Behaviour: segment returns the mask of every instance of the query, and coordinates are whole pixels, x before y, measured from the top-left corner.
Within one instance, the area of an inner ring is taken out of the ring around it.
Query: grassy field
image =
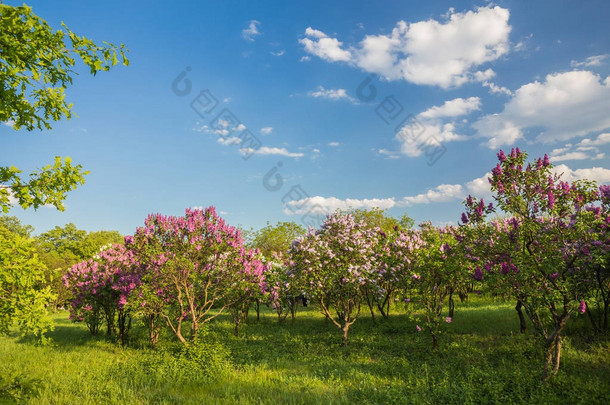
[[[229,317],[221,317],[210,324],[203,337],[205,343],[188,352],[170,344],[152,351],[146,343],[143,329],[135,328],[133,344],[124,349],[102,337],[91,337],[84,326],[68,321],[66,312],[55,315],[56,328],[50,335],[55,343],[49,347],[42,347],[14,335],[0,338],[0,387],[18,383],[12,394],[22,402],[40,404],[171,404],[188,403],[267,404],[315,403],[336,404],[430,404],[473,403],[581,404],[610,403],[610,337],[590,337],[584,317],[574,322],[568,331],[560,373],[549,384],[540,382],[542,355],[531,334],[519,334],[516,314],[510,304],[474,298],[472,302],[457,306],[453,323],[446,325],[439,349],[433,352],[429,336],[416,332],[414,319],[403,312],[391,315],[390,319],[378,319],[374,325],[370,316],[362,316],[350,331],[350,344],[346,347],[339,346],[340,332],[313,308],[307,308],[298,314],[296,321],[279,325],[273,313],[267,310],[262,312],[260,321],[256,324],[253,313],[238,337],[233,336]],[[0,400],[11,404],[10,398]]]

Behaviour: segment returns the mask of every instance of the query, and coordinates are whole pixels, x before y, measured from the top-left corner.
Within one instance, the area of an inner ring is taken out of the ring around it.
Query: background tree
[[[15,129],[51,129],[50,122],[72,117],[72,105],[65,100],[65,90],[72,82],[76,57],[81,59],[94,75],[99,71],[106,71],[119,62],[118,55],[124,65],[129,65],[124,45],[117,46],[105,42],[101,47],[85,37],[80,37],[71,31],[62,23],[63,30],[54,30],[42,19],[34,14],[31,8],[24,5],[16,7],[0,4],[0,121],[7,122]],[[56,157],[54,163],[32,173],[26,178],[22,177],[19,169],[13,166],[0,166],[0,208],[7,213],[14,201],[24,208],[32,207],[36,210],[40,205],[50,204],[60,210],[64,209],[63,202],[67,193],[83,183],[86,173],[80,165],[72,165],[71,159]]]
[[[0,333],[8,333],[10,327],[17,321],[23,335],[32,334],[38,337],[44,341],[44,333],[52,328],[53,324],[47,314],[46,305],[55,298],[49,287],[44,286],[45,267],[36,256],[32,239],[11,232],[5,227],[0,225]]]
[[[4,227],[10,232],[18,235],[25,238],[29,238],[34,231],[34,227],[30,225],[23,225],[19,219],[14,216],[0,215],[0,227]]]
[[[286,254],[290,248],[294,240],[305,235],[306,231],[303,227],[293,222],[279,222],[275,225],[268,224],[264,227],[254,232],[250,239],[253,247],[259,249],[260,253],[264,255],[269,260],[273,258],[274,254]]]
[[[289,313],[295,318],[300,296],[303,300],[303,289],[291,269],[288,253],[294,240],[305,235],[306,231],[302,226],[292,222],[279,222],[275,225],[268,225],[250,234],[248,240],[247,245],[252,248],[259,249],[267,265],[265,272],[268,279],[269,288],[266,298],[278,315],[278,319],[281,323]],[[257,321],[260,315],[260,305],[263,297],[255,298]]]
[[[342,343],[347,345],[349,328],[358,318],[362,302],[365,298],[367,287],[375,277],[373,273],[376,268],[375,257],[375,248],[378,243],[379,230],[372,229],[363,222],[356,222],[352,215],[338,212],[326,218],[319,230],[310,230],[306,236],[295,241],[291,250],[291,254],[295,271],[303,280],[308,295],[314,298],[322,311],[343,333]]]
[[[97,231],[89,232],[79,229],[71,222],[62,227],[58,226],[35,237],[37,251],[41,261],[45,264],[47,269],[45,277],[47,283],[55,294],[56,298],[53,304],[55,310],[64,305],[69,297],[69,293],[61,279],[74,264],[93,258],[98,253],[102,247],[108,247],[123,242],[123,238],[118,231]]]

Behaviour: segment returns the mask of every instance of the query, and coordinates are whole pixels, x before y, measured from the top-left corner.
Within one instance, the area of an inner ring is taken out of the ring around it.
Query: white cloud
[[[605,157],[605,153],[600,152],[599,146],[610,143],[610,133],[603,133],[593,140],[588,138],[582,139],[579,143],[574,146],[571,144],[567,144],[563,147],[554,149],[550,154],[550,160],[554,162],[572,160],[598,160]]]
[[[231,101],[231,97],[227,97],[223,99],[224,104],[225,103],[229,103]]]
[[[255,37],[261,34],[259,30],[258,29],[259,24],[260,26],[260,22],[256,20],[250,20],[248,27],[242,30],[242,38],[247,41],[250,42],[254,42]]]
[[[518,52],[526,50],[528,48],[528,44],[531,39],[533,38],[533,34],[530,34],[530,35],[523,38],[513,47],[514,51]]]
[[[355,99],[348,95],[346,89],[326,89],[322,86],[318,86],[318,88],[314,91],[309,91],[308,95],[315,98],[323,98],[333,100],[339,100],[344,99],[349,101],[355,104],[357,102]]]
[[[250,155],[254,154],[263,155],[278,155],[295,158],[303,157],[305,155],[302,153],[295,153],[289,152],[286,148],[268,147],[264,146],[257,149],[249,148],[241,148],[240,151],[243,155]]]
[[[396,159],[400,158],[400,156],[399,152],[395,151],[393,151],[381,148],[382,149],[375,150],[377,149],[373,149],[377,154],[385,156],[388,159]]]
[[[599,146],[610,143],[610,133],[601,133],[596,139],[592,140],[586,138],[580,141],[578,145],[583,146]]]
[[[264,127],[260,129],[261,134],[266,135],[271,134],[273,130],[273,127],[267,126],[269,127]]]
[[[276,52],[272,51],[271,52],[270,51],[271,55],[276,56],[283,56],[285,54],[285,50],[281,50]]]
[[[605,153],[598,153],[591,155],[584,151],[573,151],[575,152],[570,152],[563,154],[557,154],[553,156],[550,156],[550,160],[553,162],[565,161],[570,160],[597,160],[601,159],[605,157]]]
[[[303,56],[300,58],[300,62],[307,62],[311,60],[311,57],[309,56]]]
[[[402,142],[401,147],[401,152],[410,157],[418,157],[429,147],[433,148],[438,147],[444,143],[454,141],[466,140],[467,137],[456,133],[454,123],[448,123],[442,124],[432,121],[429,122],[423,121],[424,131],[415,139],[413,139],[410,130],[408,126],[403,127],[396,135],[396,139]]]
[[[599,184],[610,183],[610,170],[602,167],[596,167],[572,170],[564,164],[561,164],[553,167],[553,171],[558,174],[562,174],[561,180],[571,182],[584,179],[596,181]]]
[[[464,190],[462,186],[458,184],[443,184],[431,189],[426,192],[415,196],[408,196],[403,198],[402,203],[407,206],[410,206],[414,204],[425,204],[433,202],[439,202],[450,201],[459,198],[463,198]]]
[[[306,37],[300,41],[308,52],[330,62],[348,62],[368,72],[379,74],[389,80],[403,79],[416,84],[435,85],[446,88],[459,86],[469,81],[478,80],[474,77],[486,74],[477,70],[478,66],[497,59],[509,51],[508,37],[512,27],[508,24],[509,10],[497,7],[482,7],[463,13],[457,13],[451,8],[446,16],[447,21],[441,22],[432,19],[409,24],[400,20],[389,35],[368,35],[355,47],[343,49],[340,41],[310,27],[305,32]]]
[[[304,46],[306,51],[330,62],[341,61],[350,61],[352,56],[350,52],[345,50],[341,49],[343,43],[334,38],[331,38],[321,31],[308,27],[305,32],[306,38],[300,39],[299,42]]]
[[[604,59],[606,59],[610,55],[606,54],[601,54],[603,55],[599,55],[591,56],[585,59],[585,61],[580,62],[573,60],[571,61],[570,66],[575,68],[579,67],[583,67],[600,66],[602,65]]]
[[[499,86],[492,82],[486,81],[485,81],[481,84],[485,87],[488,87],[491,94],[499,94],[512,95],[513,93],[508,88],[501,86]]]
[[[227,146],[237,145],[241,144],[242,140],[238,137],[225,137],[227,138],[220,137],[222,138],[218,138],[217,142],[222,145]]]
[[[473,111],[479,110],[481,105],[479,97],[471,97],[467,99],[459,98],[447,101],[441,106],[434,106],[419,114],[418,116],[422,118],[433,118],[454,117],[468,114]]]
[[[298,200],[287,202],[288,207],[283,210],[287,214],[305,214],[309,213],[318,214],[326,214],[335,212],[337,210],[362,209],[369,209],[377,207],[384,210],[396,206],[395,198],[377,199],[341,199],[334,197],[326,197],[316,196]]]
[[[345,210],[352,208],[364,208],[368,209],[376,207],[383,209],[410,206],[417,204],[427,204],[462,200],[470,195],[490,201],[492,194],[488,178],[492,176],[490,172],[463,184],[442,184],[414,196],[406,196],[397,201],[394,197],[380,199],[376,198],[368,199],[341,199],[334,197],[325,197],[317,196],[288,202],[284,212],[288,214],[304,214],[308,213],[321,214],[331,213],[338,209]],[[610,183],[610,169],[599,167],[572,170],[567,166],[563,164],[553,167],[554,172],[561,175],[561,180],[571,182],[578,180],[586,179],[595,181],[599,184]]]
[[[486,144],[492,149],[502,145],[512,145],[516,140],[523,138],[525,130],[531,128],[542,130],[537,137],[537,141],[548,142],[564,140],[602,130],[610,127],[610,78],[603,79],[590,71],[573,71],[547,75],[544,82],[537,81],[521,86],[505,105],[501,113],[484,116],[473,125],[480,135],[489,139]]]
[[[421,113],[413,120],[408,122],[396,135],[396,139],[401,142],[401,152],[410,157],[417,157],[423,154],[427,148],[440,148],[444,143],[469,139],[466,136],[458,134],[456,130],[456,123],[446,119],[453,119],[457,117],[469,114],[472,112],[480,109],[480,99],[476,97],[465,98],[458,98],[446,101],[442,106],[434,106]]]
[[[10,120],[3,122],[3,124],[12,128],[14,126],[15,122],[16,121]]]
[[[333,147],[337,147],[341,144],[338,142],[332,141],[334,142],[329,142],[328,145],[329,146]]]
[[[479,71],[475,72],[474,76],[474,80],[481,82],[485,82],[496,76],[496,73],[490,68],[484,71]]]

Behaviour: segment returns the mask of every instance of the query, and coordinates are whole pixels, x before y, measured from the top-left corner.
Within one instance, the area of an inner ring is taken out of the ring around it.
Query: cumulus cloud
[[[273,127],[267,126],[269,127],[264,127],[260,129],[261,134],[266,135],[271,134],[273,130]]]
[[[248,27],[242,30],[242,38],[247,41],[250,42],[254,42],[256,36],[260,35],[261,34],[259,30],[258,29],[259,24],[260,26],[260,22],[256,20],[250,20]]]
[[[347,100],[355,104],[357,102],[355,99],[348,95],[346,89],[326,89],[322,86],[318,86],[318,88],[314,91],[309,91],[308,95],[315,98],[321,98],[333,100],[340,100],[342,99]]]
[[[404,80],[418,84],[439,86],[443,88],[456,87],[470,81],[479,80],[475,76],[486,75],[478,70],[479,66],[497,59],[508,52],[510,48],[508,39],[511,28],[508,22],[509,10],[497,7],[480,7],[473,11],[457,13],[451,8],[446,16],[446,21],[440,22],[433,19],[411,23],[400,20],[388,35],[366,35],[357,46],[344,47],[342,42],[310,27],[305,32],[305,37],[299,41],[307,52],[330,62],[346,62],[356,66],[365,71],[382,75],[388,80]]]
[[[247,156],[252,154],[265,155],[278,155],[295,158],[303,157],[305,155],[302,153],[294,153],[290,152],[285,148],[269,147],[263,146],[257,149],[251,148],[241,148],[240,151],[242,154]]]
[[[535,81],[519,88],[505,105],[502,112],[485,116],[478,120],[473,126],[481,136],[488,138],[487,144],[491,149],[504,145],[512,145],[517,140],[523,138],[526,129],[542,130],[537,137],[537,141],[550,142],[565,140],[610,128],[610,78],[603,79],[590,71],[569,71],[571,72],[548,74],[543,82]]]
[[[316,196],[298,200],[290,201],[286,203],[287,207],[283,210],[287,214],[305,214],[309,213],[321,215],[332,213],[338,210],[361,209],[371,209],[377,207],[384,210],[394,207],[396,204],[394,198],[380,199],[341,199],[334,197],[326,197]]]
[[[468,114],[473,111],[479,110],[481,105],[479,97],[471,97],[467,99],[459,98],[447,101],[441,106],[434,106],[419,114],[419,118],[433,118],[454,117]]]
[[[403,154],[410,157],[419,157],[428,148],[440,147],[444,143],[455,141],[466,140],[466,136],[458,134],[454,123],[447,123],[444,124],[432,121],[423,121],[424,128],[421,134],[416,139],[412,139],[412,134],[410,128],[405,126],[397,133],[396,137],[401,143],[400,149]]]
[[[595,181],[599,184],[610,183],[610,170],[605,168],[599,167],[586,168],[573,170],[564,164],[561,164],[553,167],[553,171],[557,174],[561,174],[561,180],[571,182],[585,179]]]
[[[610,55],[606,54],[601,54],[603,55],[597,55],[591,56],[585,59],[585,61],[581,61],[581,62],[573,60],[571,61],[570,66],[575,68],[580,67],[584,67],[601,66],[604,60]]]
[[[287,214],[325,214],[333,212],[338,209],[343,210],[363,208],[368,209],[377,207],[385,210],[395,207],[406,207],[418,204],[428,204],[462,200],[471,195],[489,200],[492,194],[488,179],[492,174],[488,172],[482,176],[461,184],[442,184],[429,189],[422,193],[397,199],[393,197],[385,198],[357,199],[340,199],[336,197],[328,197],[316,196],[288,202],[284,211]],[[552,168],[555,174],[560,174],[563,181],[571,182],[586,179],[595,181],[599,184],[610,183],[610,169],[596,167],[573,170],[563,163]]]
[[[500,94],[509,95],[509,96],[513,94],[511,90],[505,87],[496,85],[495,83],[487,81],[482,81],[482,85],[489,88],[489,93],[494,94]]]
[[[419,194],[415,196],[408,196],[403,198],[402,201],[406,206],[410,206],[414,204],[425,204],[433,202],[441,202],[454,200],[454,199],[463,197],[464,189],[460,184],[443,184],[428,190],[424,193]]]
[[[333,141],[334,142],[330,142],[329,141],[328,146],[334,147],[338,147],[340,144],[339,142]]]
[[[226,146],[238,145],[242,143],[242,139],[238,137],[221,137],[216,141],[220,144]]]
[[[455,118],[472,113],[472,112],[480,109],[481,103],[479,97],[471,97],[466,99],[462,98],[458,98],[450,100],[439,106],[434,106],[417,115],[414,120],[407,122],[396,135],[396,139],[400,141],[401,145],[400,149],[403,154],[410,157],[417,157],[423,154],[427,148],[440,148],[444,143],[456,141],[466,140],[467,137],[458,133],[456,126]]]
[[[323,59],[331,62],[342,61],[347,62],[351,60],[352,56],[350,52],[340,47],[344,44],[337,39],[327,36],[324,32],[308,27],[305,32],[306,37],[299,40],[299,41],[304,47],[306,51]]]
[[[598,160],[605,157],[605,153],[600,151],[599,146],[600,146],[610,143],[610,133],[603,133],[592,139],[588,138],[582,139],[577,145],[567,144],[561,148],[554,149],[550,154],[550,160],[554,162],[572,160]]]
[[[377,154],[383,156],[387,159],[396,159],[400,158],[400,156],[399,152],[395,151],[393,151],[381,148],[382,149],[375,150],[377,149],[373,149]]]
[[[599,146],[604,145],[610,143],[610,133],[602,133],[594,139],[593,140],[586,138],[580,141],[578,145],[582,147],[593,146]]]

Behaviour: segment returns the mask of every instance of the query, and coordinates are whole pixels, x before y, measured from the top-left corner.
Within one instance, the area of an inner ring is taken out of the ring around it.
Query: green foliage
[[[407,214],[404,214],[400,220],[387,215],[385,211],[377,207],[370,209],[353,209],[345,212],[354,216],[356,222],[362,221],[371,229],[378,228],[382,229],[385,233],[392,233],[396,227],[400,226],[406,228],[410,228],[413,224],[413,220],[409,218]]]
[[[11,122],[15,131],[23,127],[29,130],[46,128],[51,130],[50,121],[58,121],[63,117],[70,119],[72,106],[65,99],[65,89],[71,84],[75,57],[79,57],[90,70],[91,74],[95,74],[99,71],[107,71],[119,62],[118,53],[124,66],[129,64],[124,45],[118,46],[104,42],[104,46],[97,45],[89,39],[75,34],[62,23],[63,30],[54,30],[42,19],[34,14],[31,8],[24,5],[16,7],[0,4],[0,83],[4,83],[0,91],[0,121]]]
[[[28,181],[20,176],[21,171],[15,167],[0,167],[0,207],[4,213],[8,212],[11,206],[15,202],[25,209],[31,207],[36,209],[43,205],[51,205],[62,211],[64,210],[63,200],[65,200],[67,193],[85,182],[83,177],[90,172],[83,171],[81,165],[73,166],[71,158],[56,157],[53,165],[48,165],[30,174]]]
[[[268,259],[272,258],[274,253],[280,253],[285,254],[290,248],[293,241],[299,237],[304,236],[306,231],[303,227],[293,222],[279,222],[273,226],[268,223],[264,228],[254,232],[253,236],[250,237],[251,241],[250,243],[252,248],[258,248],[263,255]]]
[[[13,216],[1,215],[0,213],[0,228],[3,227],[12,233],[20,236],[25,238],[29,238],[34,229],[31,225],[23,225],[17,217]]]
[[[44,343],[44,333],[53,327],[48,317],[46,308],[47,304],[55,298],[49,287],[44,287],[45,277],[45,268],[35,254],[35,250],[31,239],[27,239],[15,234],[10,233],[6,229],[0,228],[0,333],[7,333],[12,325],[17,322],[23,335],[32,334],[39,337]]]
[[[30,397],[34,397],[38,394],[42,381],[41,379],[34,379],[26,375],[20,371],[13,365],[0,365],[0,401],[7,401],[22,402]]]
[[[88,232],[84,230],[80,230],[71,222],[62,227],[58,226],[35,237],[37,252],[41,262],[45,265],[47,270],[45,274],[46,285],[49,285],[57,297],[54,303],[55,308],[64,305],[69,297],[69,293],[65,287],[61,279],[68,269],[77,263],[91,258],[99,252],[102,247],[122,242],[123,238],[118,231],[98,231]]]

